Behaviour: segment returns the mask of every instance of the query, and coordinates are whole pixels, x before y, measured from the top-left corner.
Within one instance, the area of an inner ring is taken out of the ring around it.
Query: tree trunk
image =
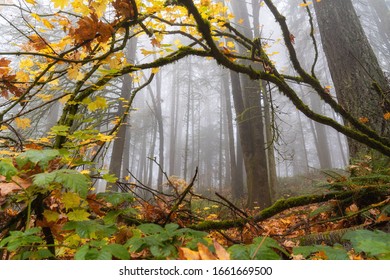
[[[113,144],[112,152],[109,169],[109,172],[119,178],[121,177],[121,173],[123,158],[123,154],[126,138],[126,130],[127,126],[128,116],[126,116],[122,124],[119,128],[117,132],[116,137]],[[132,79],[130,75],[125,75],[123,78],[121,93],[121,97],[125,100],[129,100],[131,94],[132,86]],[[127,58],[129,62],[135,59],[136,51],[137,39],[131,40],[127,50]],[[123,105],[132,105],[130,104],[126,104],[122,101],[119,101],[118,108],[117,116],[122,116],[125,111]],[[112,191],[118,191],[118,187],[116,185],[112,185],[111,188]]]
[[[376,57],[368,41],[352,4],[351,0],[329,0],[320,2],[314,1],[314,5],[316,13],[323,46],[324,51],[326,55],[330,71],[335,87],[338,100],[344,108],[383,136],[389,136],[390,130],[383,117],[385,111],[390,111],[389,104],[386,100],[386,93],[389,89],[384,75],[380,67]],[[349,149],[351,157],[358,157],[367,151],[366,146],[348,138]]]
[[[241,79],[241,95],[237,91],[233,92],[233,96],[238,123],[242,150],[246,173],[248,195],[247,206],[251,208],[256,206],[262,208],[267,207],[271,205],[271,197],[268,179],[267,160],[265,148],[264,127],[260,98],[261,91],[260,82],[250,80],[248,76],[242,74]],[[240,30],[249,38],[253,38],[246,3],[239,3],[233,0],[232,7],[237,19],[243,19],[243,30]]]
[[[237,165],[236,151],[234,134],[232,113],[231,106],[231,101],[229,87],[229,80],[227,75],[224,75],[223,77],[224,91],[223,89],[226,106],[226,112],[228,128],[229,147],[230,161],[230,174],[233,198],[236,199],[241,198],[243,195],[244,186],[243,181],[242,166]],[[236,88],[240,89],[239,79],[237,73],[236,76],[231,78],[232,89]],[[230,72],[233,77],[234,73]],[[233,78],[235,79],[233,82]],[[241,168],[241,170],[238,169]]]

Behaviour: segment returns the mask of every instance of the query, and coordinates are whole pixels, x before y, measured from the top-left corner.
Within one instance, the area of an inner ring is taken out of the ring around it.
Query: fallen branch
[[[251,217],[233,220],[215,221],[204,221],[196,224],[188,225],[189,228],[197,230],[218,230],[236,227],[241,227],[250,222],[258,223],[274,216],[285,210],[295,207],[328,201],[333,199],[342,200],[349,198],[356,200],[362,197],[368,198],[369,197],[381,197],[389,195],[390,185],[385,185],[381,186],[360,188],[358,189],[340,192],[335,192],[318,195],[311,195],[288,198],[276,201],[272,206],[262,210],[256,215]]]

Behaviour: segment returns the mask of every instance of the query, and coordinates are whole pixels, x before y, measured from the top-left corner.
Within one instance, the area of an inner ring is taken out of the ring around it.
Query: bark
[[[328,169],[332,168],[332,164],[330,155],[331,153],[329,147],[326,130],[326,127],[320,123],[314,122],[314,126],[315,132],[316,138],[315,136],[316,141],[315,141],[317,153],[321,169]],[[310,100],[313,111],[317,113],[323,114],[324,113],[321,107],[321,101],[317,95],[310,95]]]
[[[383,117],[384,113],[390,109],[387,101],[386,103],[386,95],[389,88],[384,75],[380,67],[377,59],[368,41],[352,4],[351,0],[328,0],[319,2],[314,1],[314,5],[316,13],[323,46],[324,51],[326,56],[339,103],[356,118],[362,120],[362,122],[367,122],[367,125],[383,136],[390,136],[390,130]],[[367,152],[367,147],[349,138],[348,142],[351,157],[357,157],[363,153]]]
[[[238,121],[241,145],[245,167],[246,174],[248,195],[247,206],[252,207],[257,206],[263,208],[271,205],[271,196],[269,186],[268,178],[267,159],[265,149],[264,126],[260,99],[261,89],[259,81],[254,81],[245,75],[241,75],[240,79],[241,85],[241,93],[238,93],[237,88],[233,93],[235,108]],[[240,4],[235,1],[231,3],[237,19],[244,19],[242,32],[249,38],[253,39],[247,7],[245,3]]]
[[[176,67],[174,67],[172,78],[172,92],[171,97],[170,120],[170,131],[169,154],[169,174],[172,175],[176,175],[175,163],[176,153],[177,132],[178,116],[178,107],[175,105],[179,103],[178,86],[178,79],[177,74]]]
[[[229,79],[227,75],[223,75],[223,85],[224,85],[223,89],[226,106],[226,111],[225,109],[226,114],[228,129],[229,150],[230,160],[230,178],[233,198],[236,199],[243,197],[243,188],[244,190],[242,171],[242,167],[237,164],[236,152],[235,143],[232,112],[231,106],[231,100],[229,88]],[[238,74],[235,81],[231,80],[232,88],[237,87],[239,88],[241,86],[233,83],[239,83]],[[231,75],[235,75],[232,72]]]
[[[185,137],[184,158],[184,163],[183,176],[186,181],[187,179],[188,160],[189,146],[189,131],[190,115],[191,99],[192,85],[191,81],[192,75],[192,70],[191,59],[189,56],[188,61],[189,59],[188,66],[188,83],[187,94],[186,115],[186,133]]]
[[[123,152],[125,147],[127,123],[129,120],[127,115],[123,123],[118,129],[113,145],[112,152],[109,169],[110,173],[115,175],[117,178],[121,178],[122,165],[123,161]],[[124,75],[123,78],[121,93],[121,97],[125,100],[129,100],[131,94],[132,86],[132,79],[130,75]],[[127,52],[127,57],[129,61],[135,60],[137,40],[133,39],[130,43]],[[117,116],[121,116],[125,113],[124,105],[132,105],[130,104],[126,104],[122,101],[119,101],[118,105],[118,109]],[[118,191],[118,186],[114,184],[110,187],[112,191]]]

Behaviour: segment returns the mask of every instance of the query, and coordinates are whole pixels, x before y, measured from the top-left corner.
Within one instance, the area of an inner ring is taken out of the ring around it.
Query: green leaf
[[[45,169],[48,165],[49,161],[50,161],[59,156],[60,154],[58,150],[48,149],[46,150],[29,150],[19,155],[16,159],[17,164],[22,167],[28,163],[28,162],[32,162],[34,164],[39,164],[39,166],[43,169]]]
[[[166,231],[172,233],[176,231],[179,227],[179,225],[177,224],[172,223],[165,225],[165,227],[164,227]]]
[[[63,184],[63,186],[71,191],[75,192],[79,194],[81,198],[86,198],[87,195],[90,182],[89,178],[79,172],[75,170],[65,169],[60,169],[62,170],[57,170],[52,173],[56,173],[55,182],[57,182]]]
[[[281,256],[276,252],[282,253],[288,256],[289,255],[287,251],[285,251],[283,247],[281,247],[277,241],[271,238],[267,237],[259,237],[255,238],[253,244],[247,245],[241,245],[237,244],[230,247],[228,251],[231,255],[231,259],[246,260],[250,259],[263,260],[280,260]]]
[[[46,173],[40,173],[33,176],[33,184],[34,184],[40,187],[45,187],[49,185],[54,182],[56,175],[55,173],[48,173],[44,172]]]
[[[153,235],[151,234],[161,233],[164,229],[160,226],[156,224],[149,223],[147,224],[142,224],[137,227],[139,229],[144,233],[146,234]]]
[[[111,253],[109,254],[111,254],[118,259],[125,260],[131,259],[129,253],[126,248],[122,245],[118,244],[110,244],[106,246],[103,248]]]
[[[134,253],[139,251],[143,249],[143,248],[146,244],[144,239],[140,237],[132,237],[126,242],[125,247],[128,247],[130,251],[130,252]]]
[[[345,249],[339,244],[338,244],[333,247],[322,245],[305,246],[297,247],[293,248],[293,254],[296,255],[301,255],[305,258],[309,258],[312,254],[319,252],[324,252],[326,256],[327,256],[329,260],[348,260],[349,258],[347,253]]]
[[[117,183],[115,182],[119,179],[113,174],[105,174],[101,176],[103,177],[102,178],[108,182],[109,183]]]
[[[0,159],[0,175],[1,175],[5,176],[7,181],[9,181],[13,178],[11,177],[16,175],[18,171],[14,166],[11,159],[10,158]]]
[[[34,227],[23,232],[21,231],[11,231],[9,236],[3,239],[0,243],[0,248],[5,247],[7,247],[8,252],[9,251],[15,251],[21,247],[33,244],[43,244],[44,242],[40,236],[38,236],[38,235],[42,229],[38,227]]]
[[[249,260],[250,258],[250,256],[246,246],[237,244],[234,245],[228,248],[228,251],[230,255],[231,259],[236,260]]]
[[[67,136],[68,134],[69,128],[71,127],[63,125],[57,125],[59,126],[55,126],[51,127],[50,132],[50,134],[52,134],[60,136]]]
[[[106,201],[110,203],[114,206],[117,206],[125,202],[132,202],[134,199],[133,195],[129,193],[110,192],[104,192],[106,193],[101,193],[97,194],[97,198],[102,198]]]
[[[103,225],[98,222],[99,221],[92,220],[88,220],[86,221],[70,221],[63,226],[64,231],[65,230],[75,230],[76,234],[77,234],[82,238],[100,239],[102,238],[109,237],[114,233],[117,231],[115,225]]]
[[[259,237],[254,239],[254,243],[250,245],[249,246],[249,254],[251,259],[262,260],[277,260],[282,259],[280,255],[276,253],[274,249],[276,249],[283,252],[284,250],[274,239],[267,237]]]
[[[350,231],[343,235],[343,239],[351,242],[353,247],[356,252],[362,252],[366,253],[370,257],[375,257],[379,259],[390,259],[390,234],[382,231],[377,230],[373,231],[365,230],[357,230],[353,231]]]
[[[74,210],[68,213],[67,216],[70,221],[84,221],[89,219],[90,213],[89,213],[83,209],[76,209],[78,210]]]
[[[76,252],[74,256],[75,260],[83,260],[87,259],[85,257],[89,250],[89,246],[90,245],[86,244],[82,246],[76,251]]]

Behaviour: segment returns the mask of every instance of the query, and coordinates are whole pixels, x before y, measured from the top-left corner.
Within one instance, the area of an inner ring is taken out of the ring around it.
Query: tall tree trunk
[[[341,105],[355,116],[382,135],[385,136],[390,136],[390,130],[383,117],[384,113],[390,109],[386,94],[389,88],[384,75],[380,67],[377,59],[369,43],[352,4],[351,0],[327,0],[319,2],[314,1],[314,5],[316,13],[323,46],[338,99]],[[350,139],[348,139],[349,148],[351,157],[357,157],[368,150],[364,145]]]
[[[177,140],[178,118],[178,107],[175,105],[179,103],[178,84],[178,79],[176,67],[175,66],[173,70],[172,81],[172,92],[171,97],[170,120],[170,131],[169,154],[169,174],[172,175],[176,175],[175,163],[176,155],[176,148],[177,150],[176,144]]]
[[[240,138],[246,172],[248,195],[247,206],[264,208],[271,205],[271,197],[268,180],[267,159],[265,149],[264,127],[260,98],[261,90],[259,81],[252,81],[249,77],[242,75],[241,80],[242,91],[240,95],[236,92],[234,99],[235,108],[238,119]],[[253,38],[246,3],[239,3],[235,1],[231,2],[234,13],[238,19],[243,19],[243,28],[242,32],[249,38]]]
[[[332,164],[331,159],[329,146],[327,137],[326,128],[325,126],[319,123],[315,122],[314,121],[314,126],[316,134],[316,145],[317,153],[319,160],[321,170],[322,169],[328,169],[332,168]],[[321,102],[320,98],[316,95],[311,94],[310,96],[310,100],[313,111],[320,114],[323,114],[323,111],[321,107]]]
[[[188,86],[187,90],[186,119],[186,132],[185,137],[184,158],[184,163],[183,176],[186,181],[187,179],[188,160],[189,146],[189,131],[190,117],[191,99],[192,85],[191,81],[192,77],[192,73],[191,56],[187,59],[189,60],[188,65]]]
[[[116,137],[113,144],[112,152],[109,169],[109,172],[119,178],[121,177],[121,173],[123,158],[123,153],[125,145],[126,137],[126,132],[127,126],[128,116],[126,116],[122,124],[119,128],[117,132]],[[121,97],[125,100],[129,100],[131,94],[132,86],[132,79],[130,75],[125,75],[123,78],[121,93]],[[135,59],[136,51],[137,39],[135,38],[131,40],[129,45],[127,49],[127,53],[126,55],[129,62]],[[126,104],[122,101],[119,101],[118,108],[117,116],[122,116],[125,111],[123,105],[132,105],[130,104]],[[112,191],[118,191],[118,185],[112,185],[111,188]]]
[[[266,82],[262,82],[263,95],[264,111],[264,119],[266,139],[267,157],[268,168],[269,176],[269,186],[272,199],[274,198],[275,191],[277,187],[278,183],[277,179],[276,164],[274,150],[274,131],[273,133],[274,126],[273,119],[270,115],[274,113],[271,109],[271,89],[267,90],[267,86]]]
[[[228,129],[229,148],[230,160],[230,178],[233,198],[236,199],[241,198],[243,195],[244,186],[243,185],[242,166],[238,167],[237,163],[235,142],[234,133],[232,113],[231,105],[231,101],[229,87],[229,79],[227,75],[223,75],[223,90],[226,106],[226,113]],[[237,73],[234,82],[232,77],[231,83],[233,88],[240,88],[239,79]],[[231,75],[235,75],[232,72]],[[238,169],[241,168],[241,170]]]

